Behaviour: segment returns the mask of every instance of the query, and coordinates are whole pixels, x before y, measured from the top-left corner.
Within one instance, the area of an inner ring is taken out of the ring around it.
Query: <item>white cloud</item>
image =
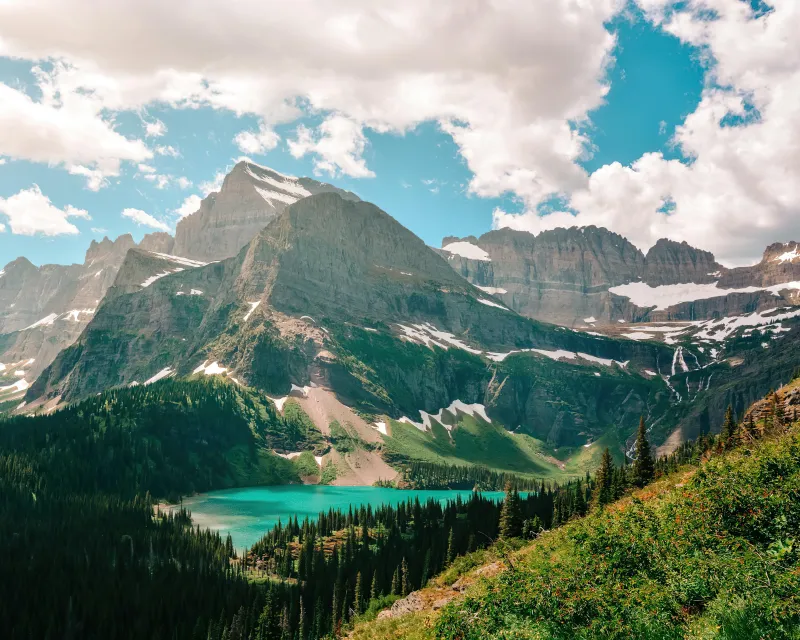
[[[219,192],[222,186],[222,184],[226,176],[226,174],[222,172],[217,172],[212,180],[204,182],[199,185],[200,189],[204,196],[206,196],[212,192]]]
[[[133,208],[127,208],[122,211],[122,217],[131,219],[139,225],[150,227],[158,230],[168,232],[170,231],[170,227],[166,224],[153,217],[153,216],[141,210]]]
[[[6,159],[1,157],[0,158],[0,165],[2,165],[6,164]]]
[[[703,48],[711,60],[709,83],[696,110],[676,129],[674,141],[693,162],[686,164],[664,158],[659,154],[646,154],[627,168],[616,163],[599,168],[584,187],[573,190],[569,203],[578,216],[561,211],[541,217],[531,210],[519,216],[495,211],[494,226],[510,226],[535,232],[560,226],[596,224],[606,226],[625,235],[644,250],[661,237],[668,237],[714,251],[720,261],[730,265],[751,263],[759,258],[764,247],[772,242],[800,239],[800,121],[796,114],[800,83],[800,42],[794,34],[800,19],[800,4],[793,0],[771,0],[772,12],[758,19],[746,3],[727,0],[692,0],[675,12],[673,3],[662,0],[637,0],[653,20],[686,43]]]
[[[166,145],[159,145],[161,146],[156,146],[154,150],[156,154],[165,156],[174,157],[180,157],[180,152],[172,146]]]
[[[587,177],[575,163],[584,151],[584,140],[568,124],[585,119],[589,111],[601,104],[607,91],[605,73],[615,38],[604,25],[626,5],[625,0],[504,0],[499,2],[355,0],[334,3],[321,0],[287,3],[240,0],[233,10],[218,13],[210,0],[197,0],[196,15],[213,11],[215,19],[186,21],[185,8],[179,3],[122,0],[97,6],[58,0],[9,0],[0,4],[0,44],[6,54],[33,60],[52,58],[70,60],[70,72],[58,73],[57,84],[62,91],[85,89],[108,110],[142,109],[154,103],[183,107],[207,106],[260,117],[264,132],[309,110],[326,118],[318,131],[303,129],[292,143],[294,154],[313,154],[318,171],[363,177],[374,175],[364,158],[365,130],[403,133],[426,121],[436,121],[453,136],[474,176],[469,189],[482,196],[514,191],[532,205],[553,191],[564,192],[585,184]],[[268,147],[275,140],[259,131],[237,137],[249,152]],[[148,32],[148,47],[141,47],[141,32]]]
[[[157,189],[163,189],[170,185],[172,178],[170,175],[162,174],[158,174],[152,173],[143,176],[145,180],[152,182]]]
[[[137,168],[140,173],[144,173],[151,174],[156,172],[155,168],[151,166],[146,164],[140,163]]]
[[[309,154],[315,155],[314,163],[316,172],[325,172],[335,176],[340,174],[358,178],[374,177],[375,173],[368,169],[362,156],[366,145],[366,139],[361,126],[357,122],[339,115],[335,115],[326,119],[318,128],[316,134],[303,125],[297,127],[296,138],[288,141],[290,153],[296,158]]]
[[[38,185],[34,184],[30,189],[22,190],[7,199],[0,197],[0,212],[7,217],[12,233],[29,236],[40,234],[47,236],[53,236],[65,234],[74,235],[80,232],[67,218],[75,217],[87,220],[91,219],[87,211],[68,205],[61,209],[52,204],[49,198],[42,193]]]
[[[184,176],[179,176],[176,180],[177,185],[182,189],[186,189],[190,188],[193,184],[191,180]]]
[[[0,232],[4,232],[6,228],[4,224],[0,223]]]
[[[115,131],[112,125],[101,117],[102,105],[88,94],[58,90],[56,77],[61,73],[68,73],[63,65],[57,65],[51,75],[35,69],[43,97],[37,101],[21,91],[0,82],[0,154],[13,158],[64,166],[72,173],[87,176],[90,190],[98,190],[107,177],[119,175],[120,162],[127,160],[137,162],[149,159],[153,155],[141,141],[127,138]]]
[[[108,230],[104,228],[98,227],[91,227],[91,232],[96,234],[103,235],[108,233]]]
[[[148,137],[159,137],[163,136],[167,132],[167,128],[165,124],[157,119],[153,122],[145,122],[145,135]]]
[[[174,211],[180,216],[178,217],[183,218],[194,213],[199,209],[202,199],[198,196],[193,194],[187,197],[179,208]]]
[[[243,131],[235,136],[234,141],[242,152],[250,154],[263,154],[275,148],[279,142],[280,138],[273,130],[269,128],[262,122],[257,132],[247,131]]]

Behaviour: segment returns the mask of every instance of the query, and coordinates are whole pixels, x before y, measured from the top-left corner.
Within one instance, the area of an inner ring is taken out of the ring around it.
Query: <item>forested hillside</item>
[[[800,638],[800,427],[794,409],[800,389],[797,381],[754,406],[738,425],[730,412],[719,437],[703,437],[654,464],[656,480],[614,502],[621,474],[608,459],[598,475],[588,517],[572,519],[557,530],[542,533],[517,553],[500,557],[492,577],[466,576],[455,586],[452,573],[438,578],[416,596],[416,612],[358,626],[354,637],[360,640],[392,637],[464,639],[493,638],[589,639],[630,638],[743,640],[753,638]],[[634,465],[626,476],[635,484],[640,470]],[[465,582],[473,584],[464,594]]]

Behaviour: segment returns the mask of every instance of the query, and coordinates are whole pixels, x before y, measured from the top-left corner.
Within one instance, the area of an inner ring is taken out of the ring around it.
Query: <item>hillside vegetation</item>
[[[800,424],[786,420],[800,386],[795,383],[756,406],[739,426],[730,425],[719,438],[704,438],[659,464],[666,476],[588,516],[570,521],[566,526],[540,534],[536,540],[502,561],[504,570],[492,578],[478,577],[464,595],[441,577],[429,587],[436,595],[420,595],[424,602],[448,592],[452,602],[438,612],[428,608],[408,616],[364,624],[354,633],[357,639],[390,637],[466,639],[505,638],[557,639],[685,638],[730,640],[800,638]]]

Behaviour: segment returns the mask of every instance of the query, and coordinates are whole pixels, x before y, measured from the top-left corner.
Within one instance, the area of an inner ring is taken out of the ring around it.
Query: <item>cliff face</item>
[[[776,286],[800,281],[800,245],[794,242],[769,246],[760,264],[728,270],[717,262],[712,254],[692,247],[686,243],[660,239],[645,255],[625,239],[604,229],[588,227],[552,230],[534,236],[529,233],[507,229],[489,232],[478,238],[445,238],[440,252],[457,272],[474,284],[499,297],[511,308],[528,317],[569,326],[602,323],[683,320],[697,320],[736,315],[800,303],[797,289],[783,290]],[[674,285],[687,285],[668,297],[670,301],[665,307],[661,302],[664,292]],[[635,284],[638,295],[631,295],[628,287],[616,291],[612,288]]]
[[[49,365],[60,351],[74,342],[86,326],[115,279],[128,251],[137,246],[131,235],[125,234],[113,241],[107,238],[91,242],[82,265],[43,265],[38,268],[24,258],[18,258],[4,267],[0,276],[0,363],[35,360],[26,370],[26,379],[30,382]],[[164,233],[147,234],[138,246],[161,252],[172,248],[172,237]]]
[[[634,428],[632,415],[643,407],[663,407],[666,397],[657,395],[664,384],[635,373],[672,357],[666,346],[604,339],[534,322],[506,309],[497,299],[471,286],[422,241],[374,205],[327,193],[302,199],[286,209],[232,258],[197,267],[152,263],[160,257],[131,249],[113,287],[78,341],[62,353],[27,393],[29,402],[60,396],[62,400],[76,400],[112,386],[143,384],[161,376],[187,376],[211,370],[276,396],[315,382],[368,412],[417,417],[420,409],[433,413],[456,400],[495,407],[510,421],[520,421],[523,430],[557,443],[583,444],[588,434],[600,434],[612,420]],[[140,278],[151,271],[168,272],[145,286]],[[570,402],[564,401],[564,384],[570,385]]]
[[[680,243],[666,239],[660,239],[654,246],[650,248],[645,257],[644,281],[652,287],[679,283],[711,283],[716,281],[724,268],[715,261],[713,254],[692,247],[684,241]]]
[[[238,163],[226,177],[219,192],[210,193],[202,202],[198,211],[180,221],[177,226],[173,252],[178,255],[205,261],[220,260],[233,256],[289,205],[305,197],[319,193],[334,192],[347,199],[359,200],[354,194],[312,179],[290,177],[249,162],[243,161]]]

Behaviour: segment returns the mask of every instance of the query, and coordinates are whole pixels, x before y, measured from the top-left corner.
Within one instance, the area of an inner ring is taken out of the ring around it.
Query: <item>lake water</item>
[[[201,527],[219,531],[223,537],[230,533],[236,549],[249,547],[256,542],[279,521],[286,523],[290,517],[297,516],[301,522],[306,516],[314,520],[322,510],[326,512],[329,508],[347,510],[349,506],[395,504],[418,497],[422,503],[434,499],[444,502],[459,495],[467,499],[473,492],[452,490],[430,491],[419,491],[357,486],[288,485],[284,486],[243,488],[211,492],[184,499],[183,504],[192,514],[193,521]],[[501,499],[505,495],[501,492],[485,492],[483,496]]]

